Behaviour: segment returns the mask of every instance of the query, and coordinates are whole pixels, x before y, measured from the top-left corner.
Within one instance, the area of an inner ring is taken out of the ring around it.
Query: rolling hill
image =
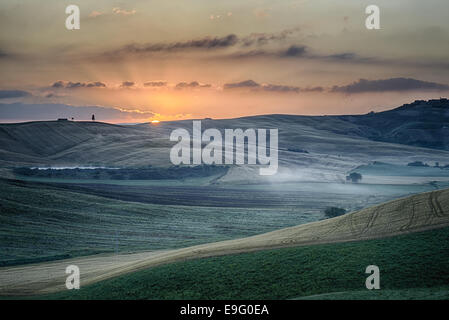
[[[185,248],[117,256],[95,256],[17,267],[6,267],[0,269],[0,278],[2,285],[0,289],[0,294],[7,295],[36,294],[64,290],[65,276],[62,271],[67,264],[78,264],[83,266],[83,286],[113,277],[160,265],[194,259],[271,249],[332,243],[352,242],[373,239],[377,239],[435,229],[443,228],[449,226],[449,189],[415,195],[407,198],[394,200],[383,204],[344,215],[339,217],[283,229],[250,237],[199,245]]]
[[[150,268],[87,285],[78,290],[66,290],[50,294],[28,297],[32,299],[201,299],[207,300],[214,299],[232,300],[241,299],[257,300],[268,299],[344,300],[348,299],[363,300],[436,300],[449,299],[449,227],[373,240],[283,248],[185,261]],[[367,290],[365,286],[366,266],[376,264],[380,269],[380,290]]]
[[[326,276],[333,264],[345,269],[336,252],[354,252],[352,268],[360,261],[370,260],[363,253],[366,248],[389,248],[380,259],[406,259],[404,251],[419,263],[419,273],[425,263],[436,261],[434,268],[444,281],[446,274],[441,269],[447,256],[446,246],[438,247],[436,243],[447,238],[449,222],[449,188],[408,196],[420,192],[448,187],[449,169],[443,166],[449,164],[448,100],[417,101],[389,111],[361,115],[321,116],[268,115],[219,120],[202,119],[202,129],[279,128],[279,170],[275,176],[260,176],[257,165],[173,167],[169,160],[171,130],[179,128],[193,129],[191,120],[155,124],[115,125],[98,122],[50,121],[0,124],[0,247],[4,254],[0,260],[0,296],[31,295],[58,291],[64,288],[65,266],[75,264],[82,268],[82,285],[113,292],[109,285],[117,279],[120,289],[143,279],[166,279],[166,271],[194,280],[196,270],[226,272],[220,265],[242,266],[242,271],[251,273],[247,281],[255,280],[251,267],[263,272],[274,270],[259,261],[265,261],[288,274],[298,261],[304,258],[331,259],[325,271],[312,259],[309,266],[317,277]],[[339,206],[353,212],[336,218],[323,220],[323,209],[329,206]],[[319,290],[298,290],[280,294],[275,297],[297,297],[330,292]],[[346,174],[355,171],[361,172],[364,178],[360,184],[346,182]],[[143,288],[141,298],[178,296],[171,288],[167,295],[149,296]],[[406,164],[417,161],[427,162],[430,166],[414,167]],[[255,295],[248,293],[242,297],[268,297],[266,293]],[[436,282],[430,277],[424,286],[435,286]],[[393,296],[404,287],[391,287]],[[31,169],[34,167],[57,167],[52,170]],[[229,274],[231,278],[243,280],[238,274]],[[410,253],[417,244],[417,257]],[[220,282],[217,290],[227,286]],[[184,297],[197,297],[187,292]],[[271,282],[279,291],[279,283]],[[218,292],[218,297],[229,297]],[[433,256],[426,260],[427,252]],[[437,162],[442,166],[431,166]]]
[[[275,177],[263,178],[258,175],[258,169],[251,166],[234,166],[216,183],[233,183],[244,181],[260,182],[262,180],[281,182],[293,178],[300,181],[344,181],[345,173],[372,160],[404,165],[414,161],[447,164],[449,157],[449,104],[445,99],[426,102],[417,102],[384,112],[364,115],[342,116],[321,116],[269,115],[220,120],[204,119],[201,128],[216,128],[220,130],[238,128],[279,128],[279,174]],[[170,166],[169,159],[170,148],[174,143],[169,141],[169,133],[176,128],[192,129],[192,121],[181,121],[121,126],[95,122],[52,121],[11,124],[0,124],[0,166],[6,167],[55,166],[97,166],[131,168],[139,168],[151,166],[162,167]]]

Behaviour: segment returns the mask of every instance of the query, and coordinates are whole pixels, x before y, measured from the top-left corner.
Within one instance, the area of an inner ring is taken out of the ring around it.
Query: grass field
[[[68,258],[99,253],[130,252],[184,247],[197,244],[249,236],[285,227],[317,220],[321,213],[311,214],[301,210],[270,208],[234,208],[198,206],[162,205],[124,201],[75,192],[48,185],[6,180],[0,180],[0,262],[0,266],[24,264]],[[172,194],[174,203],[177,195]]]
[[[445,300],[449,299],[449,286],[444,286],[438,287],[423,288],[397,289],[373,290],[371,291],[367,290],[359,291],[337,292],[333,293],[300,297],[293,300]]]
[[[52,183],[41,183],[26,181],[0,180],[0,248],[2,252],[0,266],[7,266],[63,259],[100,253],[117,253],[179,248],[204,243],[250,236],[282,228],[306,223],[324,218],[323,209],[328,206],[339,206],[351,211],[389,200],[394,197],[433,189],[432,185],[394,186],[323,184],[288,184],[280,186],[257,186],[250,188],[242,186],[225,187],[136,185],[131,181],[124,185]],[[318,197],[326,192],[326,200]]]
[[[304,297],[322,299],[375,299],[428,298],[449,299],[449,228],[435,230],[375,240],[304,247],[287,248],[234,255],[200,259],[184,262],[180,262],[152,268],[89,285],[75,291],[68,291],[37,297],[43,299],[286,299]],[[364,273],[366,266],[373,264],[379,266],[381,291],[369,291],[365,289],[365,280],[368,275]]]

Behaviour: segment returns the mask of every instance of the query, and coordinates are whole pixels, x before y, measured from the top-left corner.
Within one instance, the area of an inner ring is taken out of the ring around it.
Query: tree
[[[95,121],[95,116],[96,115],[92,114],[92,121]]]
[[[362,181],[362,176],[361,174],[356,172],[354,172],[350,173],[347,177],[346,175],[346,181],[352,181],[354,183],[358,183],[361,179]]]
[[[423,167],[429,167],[429,165],[425,163],[424,163],[421,161],[416,161],[414,162],[408,163],[407,166]]]
[[[326,216],[326,217],[331,218],[343,215],[346,213],[346,210],[342,208],[334,207],[327,207],[324,212]]]

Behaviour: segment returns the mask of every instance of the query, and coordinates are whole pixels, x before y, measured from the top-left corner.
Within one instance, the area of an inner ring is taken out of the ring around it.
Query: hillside
[[[351,134],[365,137],[372,140],[396,143],[429,148],[433,148],[445,150],[449,150],[449,100],[444,99],[426,101],[420,100],[414,102],[389,111],[358,116],[340,116],[339,119],[353,124],[356,129]]]
[[[258,168],[249,166],[234,166],[216,183],[233,183],[245,181],[257,182],[264,179],[273,182],[283,182],[292,178],[298,181],[343,182],[346,173],[356,167],[372,161],[378,161],[401,165],[416,161],[432,163],[448,164],[449,155],[448,146],[449,136],[447,103],[442,101],[440,106],[430,102],[415,104],[380,113],[352,116],[326,116],[318,117],[283,115],[270,115],[218,120],[202,120],[202,128],[217,128],[221,130],[228,128],[279,128],[279,171],[276,177],[263,178],[258,175]],[[169,141],[169,133],[176,128],[192,129],[192,121],[181,121],[121,126],[95,122],[54,121],[13,124],[0,124],[0,167],[95,166],[137,168],[152,166],[161,167],[170,166],[169,157],[170,148],[174,143]]]
[[[438,100],[418,100],[387,111],[357,115],[313,116],[281,115],[274,115],[253,116],[236,119],[224,120],[228,123],[237,121],[243,124],[249,122],[259,123],[270,122],[273,126],[277,126],[282,129],[284,123],[288,128],[286,134],[292,134],[291,125],[304,126],[318,130],[322,130],[355,138],[364,138],[375,141],[387,142],[427,148],[432,148],[444,150],[449,150],[449,99],[442,98]]]
[[[306,224],[279,230],[255,236],[194,246],[180,249],[150,252],[145,256],[138,254],[111,256],[94,256],[19,267],[6,267],[0,269],[0,281],[3,285],[0,290],[0,294],[12,295],[41,293],[60,290],[64,288],[64,277],[60,271],[63,266],[69,264],[83,265],[83,285],[143,269],[164,264],[199,258],[232,254],[277,248],[357,241],[382,238],[428,230],[441,228],[449,226],[449,189],[437,191],[430,192],[392,201],[331,219]],[[116,259],[120,259],[120,264],[115,264]]]
[[[276,249],[186,261],[150,268],[85,286],[76,291],[63,291],[47,295],[30,297],[34,299],[209,299],[235,300],[240,299],[307,299],[311,300],[332,299],[361,299],[406,300],[427,299],[436,300],[449,298],[449,228],[433,230],[373,240]],[[365,272],[366,266],[376,264],[380,269],[380,290],[366,290],[364,281],[368,275]]]

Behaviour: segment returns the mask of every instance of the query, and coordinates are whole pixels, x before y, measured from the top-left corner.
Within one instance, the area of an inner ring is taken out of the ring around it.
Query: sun
[[[161,122],[158,120],[152,120],[151,123],[153,124],[157,124]]]

